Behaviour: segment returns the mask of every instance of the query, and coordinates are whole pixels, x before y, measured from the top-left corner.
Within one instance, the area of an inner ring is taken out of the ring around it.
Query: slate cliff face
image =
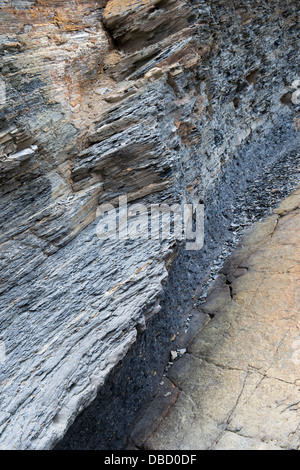
[[[274,158],[272,145],[293,147],[300,127],[297,104],[292,99],[299,73],[299,34],[297,1],[278,1],[138,0],[80,0],[68,2],[36,0],[0,0],[1,27],[0,104],[1,232],[0,238],[1,342],[6,351],[1,366],[0,448],[48,449],[61,439],[78,414],[92,402],[109,373],[124,356],[147,325],[147,320],[158,313],[169,266],[176,252],[176,243],[172,240],[161,243],[155,240],[101,241],[96,237],[97,207],[102,202],[117,202],[119,196],[126,194],[129,202],[157,203],[200,202],[229,162],[251,144],[255,148],[267,141],[272,129],[279,129],[272,142],[264,147],[264,158]],[[283,127],[289,128],[289,141],[283,140]],[[259,156],[253,152],[252,167]]]

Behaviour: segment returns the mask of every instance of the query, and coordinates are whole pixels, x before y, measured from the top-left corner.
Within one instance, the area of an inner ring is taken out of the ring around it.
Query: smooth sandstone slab
[[[241,242],[241,246],[233,255],[233,262],[229,259],[224,271],[233,281],[227,285],[224,273],[210,290],[204,309],[212,314],[216,308],[216,315],[199,333],[188,347],[187,354],[177,360],[168,372],[168,377],[181,391],[179,397],[156,431],[149,436],[143,445],[152,449],[278,450],[299,448],[300,392],[299,388],[300,340],[299,332],[300,312],[300,277],[294,267],[299,266],[300,223],[300,192],[296,191],[284,201],[276,212],[280,218],[274,227],[273,216],[257,225]],[[231,285],[231,295],[224,296],[224,289]],[[247,265],[247,269],[242,272],[239,266],[239,258],[242,266]],[[250,256],[245,257],[245,245]],[[266,227],[273,226],[271,233]]]

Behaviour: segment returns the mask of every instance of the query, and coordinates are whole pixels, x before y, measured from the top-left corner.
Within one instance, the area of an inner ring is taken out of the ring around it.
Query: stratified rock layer
[[[56,1],[0,1],[1,27],[0,112],[1,248],[1,339],[5,347],[5,361],[1,362],[0,444],[2,448],[35,449],[51,448],[64,434],[76,417],[95,397],[110,371],[123,358],[151,317],[159,311],[163,285],[175,248],[174,240],[158,241],[153,240],[101,241],[96,236],[96,209],[100,202],[117,202],[119,196],[126,194],[129,202],[158,203],[190,202],[195,204],[201,202],[226,166],[246,149],[250,158],[244,173],[260,163],[256,158],[273,160],[280,146],[287,152],[296,146],[299,123],[297,100],[293,99],[299,67],[297,1],[256,2],[252,0],[238,3],[197,1],[95,1],[81,0],[63,5]]]

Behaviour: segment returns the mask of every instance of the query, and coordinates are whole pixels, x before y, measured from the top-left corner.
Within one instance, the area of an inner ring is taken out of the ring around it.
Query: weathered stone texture
[[[96,210],[99,202],[117,201],[118,195],[127,194],[129,202],[200,202],[225,166],[248,144],[258,148],[275,124],[278,131],[273,142],[266,146],[264,158],[274,159],[274,148],[284,144],[286,149],[297,146],[299,107],[292,103],[293,83],[299,76],[297,1],[264,1],[222,2],[169,0],[161,1],[82,0],[67,2],[35,0],[0,1],[1,26],[0,107],[1,228],[0,243],[1,338],[6,346],[6,362],[0,365],[1,381],[0,444],[2,448],[40,449],[51,448],[64,434],[80,411],[92,401],[110,371],[126,353],[149,318],[159,311],[159,301],[167,274],[166,264],[174,252],[174,241],[152,241],[100,242],[96,235]],[[283,141],[281,129],[286,126],[290,129],[288,141]],[[254,155],[247,171],[256,163]]]
[[[172,400],[165,412],[157,418],[158,407],[165,403],[161,399],[152,402],[147,413],[137,426],[132,438],[134,444],[145,449],[213,450],[299,450],[299,297],[300,279],[299,275],[300,193],[299,188],[277,208],[272,216],[255,224],[242,240],[238,248],[225,264],[220,275],[210,289],[206,301],[201,307],[202,314],[208,312],[213,317],[188,345],[186,354],[175,362],[169,370],[165,381],[173,383]]]

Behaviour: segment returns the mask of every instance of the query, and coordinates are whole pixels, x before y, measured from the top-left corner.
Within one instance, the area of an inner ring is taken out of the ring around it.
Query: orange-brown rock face
[[[112,370],[126,354],[146,327],[149,318],[159,315],[163,285],[168,276],[167,267],[175,256],[178,243],[172,238],[164,240],[99,240],[96,234],[98,203],[117,203],[120,196],[126,196],[129,203],[155,204],[188,202],[198,205],[222,180],[231,190],[211,205],[212,219],[208,219],[207,260],[213,257],[218,243],[216,234],[225,233],[235,216],[230,199],[245,192],[247,185],[264,166],[278,157],[283,148],[288,153],[297,147],[299,104],[296,96],[299,61],[298,52],[297,1],[280,2],[248,0],[232,4],[226,1],[188,0],[74,0],[70,2],[35,0],[0,0],[0,175],[1,187],[0,282],[1,302],[0,359],[1,397],[0,420],[0,447],[5,448],[38,449],[50,448],[62,438],[79,413],[90,404]],[[183,292],[193,288],[178,281],[174,311],[165,314],[169,321],[164,341],[175,333],[192,295],[187,298]],[[193,260],[188,276],[196,285],[202,262]],[[162,366],[158,364],[143,375],[158,381]],[[239,162],[242,169],[231,170],[230,162]],[[221,203],[223,214],[216,213]]]
[[[47,101],[49,106],[59,103],[70,119],[75,118],[78,107],[82,107],[87,90],[94,81],[98,79],[101,71],[101,64],[109,49],[108,40],[100,21],[103,2],[99,1],[83,1],[71,2],[67,5],[62,2],[53,1],[5,2],[1,6],[1,24],[0,29],[3,58],[4,73],[7,80],[19,74],[19,83],[28,85],[22,94],[21,87],[16,86],[15,93],[21,93],[20,100],[25,99],[27,113],[36,109],[38,99]],[[14,102],[9,102],[10,106],[11,117],[18,117],[18,109],[13,113],[13,105],[18,106],[14,95]],[[37,97],[34,101],[32,94]]]
[[[105,7],[103,14],[104,23],[111,32],[114,39],[120,48],[127,51],[134,51],[158,42],[171,35],[188,27],[190,23],[195,20],[195,15],[192,11],[191,5],[187,2],[186,3],[179,0],[130,0],[126,1],[120,0],[110,0]]]

